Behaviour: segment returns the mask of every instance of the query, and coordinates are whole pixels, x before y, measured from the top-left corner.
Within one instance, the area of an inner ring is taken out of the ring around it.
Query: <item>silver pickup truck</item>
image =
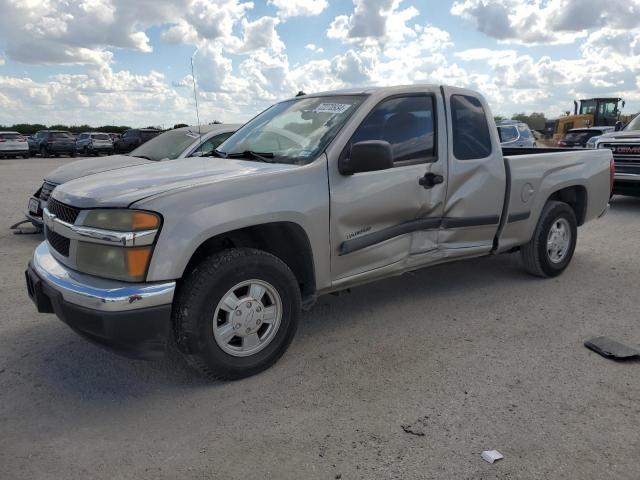
[[[242,127],[216,150],[217,157],[145,164],[79,178],[55,188],[44,212],[46,241],[37,247],[26,272],[28,292],[40,312],[52,312],[86,338],[131,355],[149,357],[161,353],[173,341],[191,365],[212,378],[234,379],[252,375],[272,365],[286,350],[296,331],[301,308],[309,308],[320,295],[432,265],[468,258],[519,251],[527,271],[541,277],[555,277],[568,266],[576,245],[577,227],[606,213],[612,180],[612,156],[610,150],[502,149],[490,109],[482,96],[470,90],[428,85],[341,91],[301,96],[275,104]]]

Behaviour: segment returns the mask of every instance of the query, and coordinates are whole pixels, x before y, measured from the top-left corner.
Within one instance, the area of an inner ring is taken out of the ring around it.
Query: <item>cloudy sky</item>
[[[160,125],[196,122],[189,62],[193,55],[203,121],[244,121],[273,102],[292,96],[300,89],[311,92],[351,86],[420,83],[443,83],[477,89],[488,97],[495,115],[538,110],[553,116],[571,108],[573,99],[594,96],[623,96],[627,101],[626,113],[640,111],[640,0],[460,0],[452,2],[429,0],[137,0],[0,0],[0,125],[19,122]]]

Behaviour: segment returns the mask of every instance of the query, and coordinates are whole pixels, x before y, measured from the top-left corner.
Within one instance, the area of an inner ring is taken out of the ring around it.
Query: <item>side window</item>
[[[194,151],[201,151],[203,156],[210,154],[214,150],[233,134],[233,132],[227,132],[213,137],[208,139]]]
[[[384,101],[374,109],[358,128],[351,139],[351,144],[369,140],[384,140],[391,144],[394,156],[394,162],[417,161],[435,161],[435,149],[434,136],[435,132],[433,106],[433,96],[408,96],[394,98]]]
[[[450,100],[452,121],[453,155],[460,160],[468,160],[485,158],[491,154],[492,150],[491,138],[485,112],[479,99],[471,96],[463,95],[452,95]]]

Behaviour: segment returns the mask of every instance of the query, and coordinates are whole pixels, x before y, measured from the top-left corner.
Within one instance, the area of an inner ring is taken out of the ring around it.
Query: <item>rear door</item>
[[[498,227],[505,196],[506,174],[497,131],[493,126],[490,110],[485,100],[474,92],[463,89],[442,87],[446,98],[447,111],[449,164],[447,188],[444,215],[439,241],[441,247],[452,250],[448,256],[458,256],[473,255],[490,250]]]
[[[348,155],[352,144],[369,140],[385,140],[391,144],[394,155],[394,168],[380,171],[364,172],[346,176],[339,173],[336,161],[329,165],[331,228],[330,234],[332,255],[331,261],[332,277],[335,281],[384,267],[401,269],[411,254],[417,255],[437,249],[437,229],[442,211],[445,192],[444,182],[425,189],[419,182],[427,174],[444,176],[446,169],[446,155],[441,154],[438,143],[442,128],[438,128],[438,119],[443,118],[442,102],[437,100],[438,90],[426,88],[422,91],[389,96],[381,98],[352,134],[341,155]]]

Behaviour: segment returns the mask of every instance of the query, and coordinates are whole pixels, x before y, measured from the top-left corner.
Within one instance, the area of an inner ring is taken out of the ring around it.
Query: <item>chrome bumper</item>
[[[104,279],[80,273],[70,269],[61,264],[51,255],[47,241],[40,244],[35,250],[31,264],[36,273],[52,288],[61,293],[63,299],[70,303],[91,309],[107,312],[127,311],[163,305],[172,303],[176,285],[175,281],[151,283],[130,283]]]
[[[618,181],[633,182],[635,182],[640,183],[640,174],[626,173],[615,173],[614,179]]]

